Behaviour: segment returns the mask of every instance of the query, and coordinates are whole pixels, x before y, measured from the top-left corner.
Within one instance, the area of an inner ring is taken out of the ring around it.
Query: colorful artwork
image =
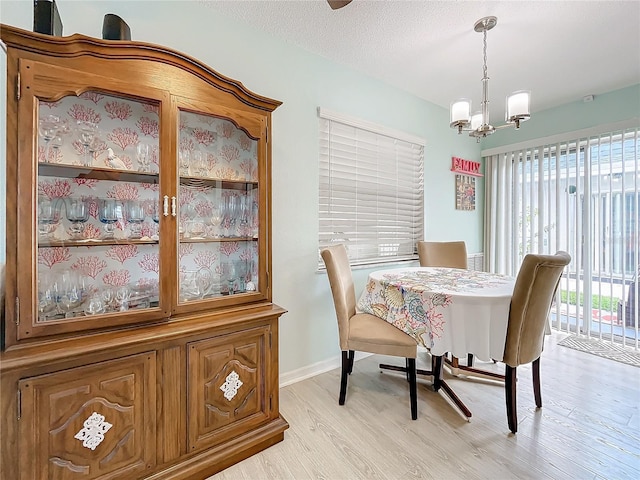
[[[475,178],[467,175],[456,175],[456,210],[475,210],[475,197],[476,195]]]

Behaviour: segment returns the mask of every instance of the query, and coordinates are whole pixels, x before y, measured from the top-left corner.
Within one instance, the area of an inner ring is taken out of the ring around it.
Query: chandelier
[[[474,31],[483,33],[483,69],[481,110],[471,115],[471,100],[464,98],[452,102],[450,110],[450,126],[457,129],[460,135],[463,131],[468,131],[470,137],[476,137],[478,142],[483,138],[494,133],[498,129],[506,128],[512,125],[518,130],[521,122],[530,119],[530,91],[517,91],[508,96],[506,100],[506,113],[505,118],[506,124],[495,127],[489,123],[489,111],[487,61],[487,32],[497,25],[497,16],[488,16],[480,19],[474,25]]]

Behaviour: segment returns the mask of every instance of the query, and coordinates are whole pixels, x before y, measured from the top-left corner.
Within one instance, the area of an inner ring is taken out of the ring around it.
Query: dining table
[[[432,376],[434,391],[442,389],[466,417],[470,418],[472,414],[443,378],[443,359],[448,353],[457,358],[471,353],[480,360],[491,361],[501,361],[503,357],[511,299],[516,278],[494,273],[472,270],[438,267],[405,267],[373,271],[369,274],[367,282],[357,304],[358,311],[371,314],[383,319],[415,338],[419,346],[426,348],[432,356],[432,370],[419,369],[418,374]],[[381,367],[396,370],[404,369],[382,364]]]

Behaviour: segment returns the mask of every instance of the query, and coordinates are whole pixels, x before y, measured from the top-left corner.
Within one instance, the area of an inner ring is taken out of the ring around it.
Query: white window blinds
[[[319,243],[320,249],[328,245],[343,243],[347,248],[351,264],[367,264],[417,259],[415,243],[423,238],[424,197],[423,182],[424,140],[396,131],[350,118],[320,109],[320,128]],[[323,269],[323,263],[319,259],[319,266]]]

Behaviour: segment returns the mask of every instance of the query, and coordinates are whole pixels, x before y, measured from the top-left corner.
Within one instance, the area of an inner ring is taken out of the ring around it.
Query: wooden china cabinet
[[[1,25],[1,38],[7,46],[7,240],[6,295],[0,358],[0,479],[202,479],[282,440],[288,424],[278,413],[278,318],[286,311],[271,302],[271,113],[281,102],[257,95],[192,58],[166,48],[139,42],[102,40],[79,35],[52,37]]]

